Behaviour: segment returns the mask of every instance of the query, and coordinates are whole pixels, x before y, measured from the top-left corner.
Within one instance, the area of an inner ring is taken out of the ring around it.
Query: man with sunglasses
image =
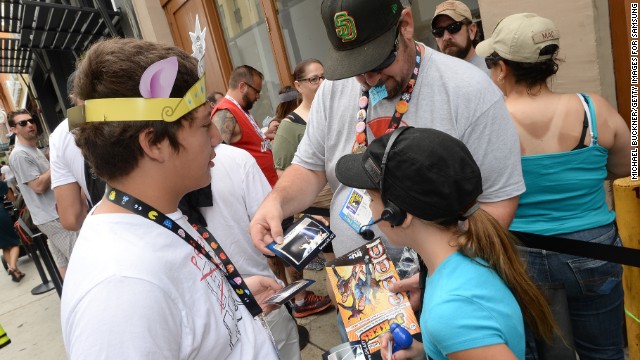
[[[470,10],[463,2],[449,0],[439,4],[436,8],[432,22],[432,33],[441,52],[461,59],[469,62],[477,67],[489,76],[489,71],[485,64],[483,59],[476,54],[473,43],[478,31],[477,25],[472,20],[472,15]]]
[[[278,178],[274,165],[271,147],[271,142],[262,131],[260,127],[249,111],[260,98],[264,76],[261,72],[248,65],[243,65],[234,69],[230,75],[229,88],[224,98],[217,102],[211,113],[211,119],[218,128],[221,134],[224,143],[238,147],[247,151],[255,158],[259,166],[272,187],[274,186]]]
[[[40,231],[46,235],[49,240],[49,246],[55,262],[63,279],[65,275],[67,265],[77,238],[77,233],[64,229],[60,221],[56,208],[55,196],[51,186],[51,172],[49,162],[45,156],[37,147],[37,123],[26,109],[19,109],[8,114],[8,124],[16,135],[16,144],[10,155],[9,162],[14,172],[18,187],[22,194],[26,205],[30,212],[33,221]]]
[[[505,226],[512,222],[519,196],[524,191],[519,154],[518,137],[501,94],[488,77],[466,63],[440,53],[414,41],[414,21],[409,1],[402,0],[324,0],[321,7],[322,17],[331,45],[325,64],[326,81],[320,86],[313,103],[307,128],[291,166],[283,173],[276,186],[256,213],[250,227],[254,244],[266,254],[271,254],[264,246],[272,241],[282,242],[281,218],[301,211],[310,205],[324,185],[329,182],[334,192],[331,208],[331,228],[337,235],[332,244],[338,257],[364,244],[361,227],[371,222],[364,193],[340,184],[335,175],[335,165],[342,155],[363,151],[372,140],[400,126],[411,126],[441,130],[463,141],[479,164],[483,177],[483,193],[479,199],[481,206]],[[383,239],[392,260],[397,263],[403,250],[390,245]],[[413,163],[412,158],[402,160],[408,164]],[[381,235],[376,226],[370,229]],[[384,186],[396,186],[386,181]],[[418,285],[417,276],[412,284]]]

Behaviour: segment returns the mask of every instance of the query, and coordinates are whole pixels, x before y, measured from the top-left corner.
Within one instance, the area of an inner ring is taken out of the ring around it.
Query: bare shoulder
[[[627,125],[623,118],[621,117],[616,108],[611,105],[605,98],[598,94],[592,93],[588,93],[589,97],[591,98],[596,115],[596,121],[599,138],[598,143],[605,148],[612,148],[616,134],[620,135],[628,130]]]
[[[219,124],[223,124],[230,121],[235,122],[236,122],[236,120],[232,113],[228,110],[226,109],[222,109],[215,112],[214,112],[211,118],[213,122],[217,125]]]

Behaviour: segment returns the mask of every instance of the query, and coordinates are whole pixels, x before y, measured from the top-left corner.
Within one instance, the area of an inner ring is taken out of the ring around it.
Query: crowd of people
[[[303,272],[284,264],[266,245],[283,242],[283,232],[301,213],[312,213],[338,236],[322,255],[329,261],[367,243],[363,227],[380,236],[391,260],[397,263],[408,248],[420,256],[420,272],[391,285],[391,291],[408,291],[421,328],[421,340],[393,354],[393,359],[540,359],[551,343],[558,343],[585,359],[624,359],[622,267],[618,264],[521,246],[515,236],[558,237],[621,247],[614,212],[607,207],[603,180],[629,176],[629,129],[617,111],[598,94],[554,92],[548,84],[559,68],[560,33],[553,21],[528,12],[502,18],[488,39],[477,43],[478,28],[468,7],[460,1],[448,0],[436,6],[431,26],[438,50],[416,41],[410,0],[322,1],[320,12],[331,46],[325,60],[305,59],[295,66],[292,85],[280,88],[275,116],[261,125],[250,112],[262,93],[264,74],[250,65],[237,66],[230,75],[227,92],[206,92],[198,60],[176,47],[134,39],[111,39],[95,43],[79,61],[67,87],[74,106],[50,137],[50,160],[37,148],[38,121],[24,108],[8,114],[8,122],[17,139],[0,182],[0,194],[9,202],[22,195],[36,226],[48,237],[50,250],[64,280],[61,309],[63,339],[70,359],[109,358],[228,359],[300,359],[301,336],[295,319],[331,309],[336,299],[302,290],[284,307],[264,301],[284,286],[303,278]],[[7,213],[0,210],[0,244],[13,282],[25,276],[18,268],[19,242]],[[559,284],[565,289],[573,342],[566,339],[545,296]],[[354,192],[366,198],[370,218],[347,222],[340,216]],[[337,17],[346,17],[358,32],[336,31]],[[386,359],[392,336],[383,334],[381,355]],[[340,315],[335,329],[348,341]]]

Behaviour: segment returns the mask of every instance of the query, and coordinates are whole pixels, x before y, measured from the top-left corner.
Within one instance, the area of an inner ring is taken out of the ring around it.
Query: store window
[[[323,61],[330,45],[320,14],[321,1],[315,0],[276,0],[278,16],[292,72],[296,64],[307,58],[316,58]],[[427,46],[437,49],[435,40],[431,33],[431,23],[436,6],[444,0],[422,0],[413,2],[412,8],[415,30],[415,40],[425,43]],[[478,0],[462,0],[471,10],[474,20],[480,26],[476,41],[482,40],[482,29],[478,4]]]
[[[262,121],[268,116],[273,116],[278,102],[278,93],[280,85],[267,29],[265,24],[264,13],[259,0],[216,0],[220,21],[224,34],[232,64],[234,68],[241,65],[250,65],[264,74],[264,80],[260,100],[253,106],[251,113],[261,127]]]
[[[309,58],[316,58],[322,62],[324,59],[330,46],[321,17],[320,10],[321,1],[315,0],[277,0],[276,4],[278,11],[278,16],[282,31],[282,35],[285,43],[289,62],[292,73],[297,63]]]

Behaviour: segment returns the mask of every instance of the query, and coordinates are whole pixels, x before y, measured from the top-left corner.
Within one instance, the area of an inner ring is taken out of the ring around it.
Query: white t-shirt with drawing
[[[182,239],[167,229],[136,214],[100,214],[87,216],[68,267],[61,303],[62,334],[69,359],[238,359],[277,359],[278,355],[268,333],[259,321],[255,320],[237,297],[223,274]],[[212,250],[184,219],[180,211],[168,215],[199,241],[213,255]]]

